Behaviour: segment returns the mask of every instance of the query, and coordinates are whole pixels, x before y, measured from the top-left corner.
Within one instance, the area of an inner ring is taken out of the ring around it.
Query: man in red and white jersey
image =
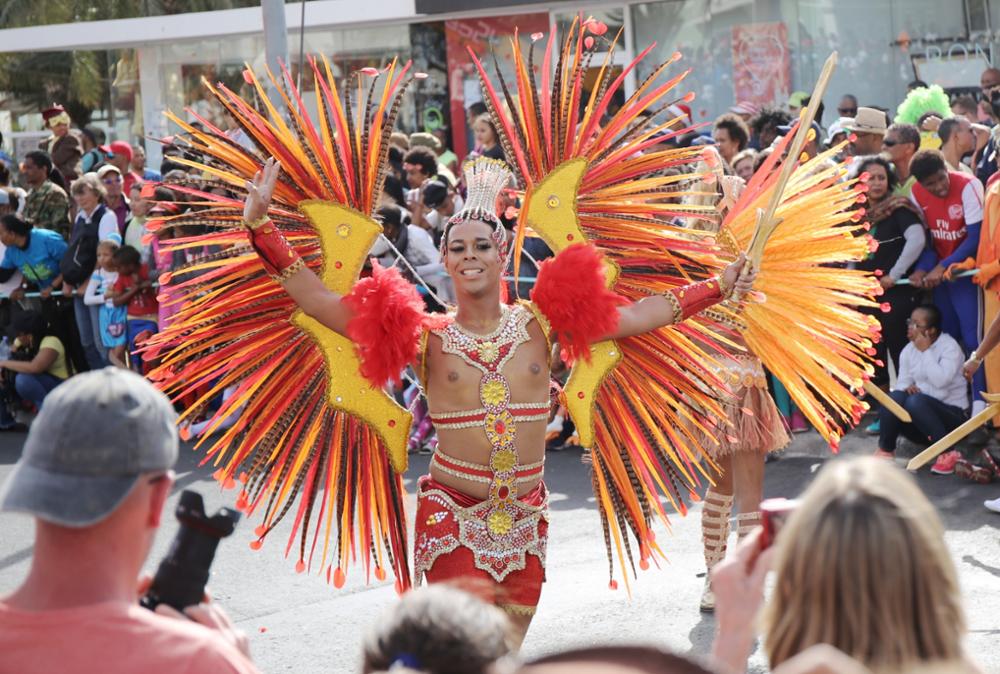
[[[922,214],[928,233],[928,243],[910,279],[914,286],[933,289],[934,304],[941,310],[943,331],[955,338],[969,354],[978,344],[981,333],[982,293],[969,277],[950,279],[947,272],[954,265],[976,257],[983,217],[984,189],[976,176],[948,170],[944,156],[937,150],[924,149],[917,152],[912,159],[909,169],[917,182],[912,186],[911,199]],[[985,377],[980,370],[973,379],[973,413],[986,406],[979,394],[985,390]],[[953,466],[958,457],[957,452],[947,452],[939,457],[935,472],[952,472],[946,464]]]

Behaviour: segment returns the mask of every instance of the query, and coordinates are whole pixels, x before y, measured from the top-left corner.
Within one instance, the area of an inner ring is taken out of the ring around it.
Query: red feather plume
[[[371,276],[358,281],[342,301],[355,313],[347,328],[349,337],[355,344],[361,360],[360,372],[373,386],[380,387],[392,381],[399,381],[401,372],[417,358],[421,334],[424,328],[436,323],[435,318],[426,313],[423,301],[413,285],[405,279],[395,267],[386,269],[374,262]]]
[[[578,244],[567,248],[553,258],[545,261],[539,267],[537,280],[530,297],[550,322],[553,332],[557,333],[564,352],[564,358],[569,362],[580,358],[590,361],[590,344],[614,333],[618,326],[618,306],[627,304],[627,300],[606,287],[603,257],[594,245]]]

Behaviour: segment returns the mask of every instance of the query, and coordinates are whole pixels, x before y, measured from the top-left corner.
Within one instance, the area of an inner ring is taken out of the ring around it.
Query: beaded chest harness
[[[489,496],[485,501],[470,508],[457,509],[455,513],[460,528],[459,538],[473,553],[477,567],[488,572],[499,582],[512,571],[524,568],[526,551],[544,550],[544,541],[539,541],[538,522],[544,515],[544,508],[527,505],[517,499],[518,485],[527,476],[541,473],[541,465],[520,466],[515,444],[516,422],[540,418],[538,411],[549,403],[511,403],[509,382],[502,371],[519,346],[530,340],[526,327],[534,317],[531,311],[520,305],[504,306],[499,327],[488,335],[477,335],[464,331],[454,321],[444,329],[433,331],[442,339],[442,352],[456,356],[483,373],[479,388],[481,409],[463,413],[460,428],[482,426],[491,445],[489,465],[479,472],[480,481],[489,483]]]

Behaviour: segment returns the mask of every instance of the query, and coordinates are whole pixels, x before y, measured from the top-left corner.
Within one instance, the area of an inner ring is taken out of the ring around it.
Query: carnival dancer
[[[170,303],[179,307],[174,322],[143,347],[161,365],[149,375],[174,396],[200,391],[184,418],[197,418],[223,389],[236,388],[210,420],[206,435],[239,408],[240,417],[206,452],[224,486],[240,488],[236,507],[262,518],[251,547],[260,548],[287,514],[292,524],[287,550],[299,572],[317,571],[341,588],[352,562],[379,581],[392,569],[400,592],[411,586],[402,484],[411,416],[382,390],[412,363],[424,386],[441,438],[431,475],[420,486],[414,546],[416,575],[435,580],[472,574],[488,579],[524,633],[541,586],[546,525],[541,461],[549,401],[548,348],[556,342],[572,370],[560,396],[592,461],[592,481],[609,559],[610,587],[616,587],[615,557],[625,580],[663,555],[653,530],[654,521],[666,522],[668,506],[680,512],[708,475],[704,450],[685,422],[707,431],[721,415],[726,384],[705,367],[723,352],[718,340],[734,331],[701,311],[734,291],[742,259],[670,223],[696,209],[661,202],[679,180],[662,169],[697,162],[700,148],[652,149],[677,127],[677,118],[654,122],[642,113],[665,106],[683,76],[661,83],[656,79],[680,57],[665,61],[614,113],[608,107],[647,51],[618,75],[607,61],[595,83],[583,77],[605,28],[577,21],[560,49],[550,36],[540,90],[535,91],[530,58],[515,50],[519,97],[503,102],[476,63],[520,199],[513,260],[529,227],[558,255],[542,264],[530,302],[501,303],[500,279],[509,253],[495,198],[508,187],[508,166],[485,158],[470,166],[470,199],[444,232],[443,263],[460,290],[458,308],[448,315],[431,315],[398,270],[374,267],[371,277],[357,278],[381,227],[373,220],[387,167],[388,141],[405,87],[418,76],[392,62],[384,71],[368,68],[353,74],[343,89],[327,63],[311,62],[321,106],[306,106],[287,70],[280,90],[289,118],[279,113],[252,72],[243,73],[259,94],[263,113],[223,86],[209,89],[253,142],[254,148],[236,144],[198,115],[199,129],[172,114],[199,159],[190,163],[229,191],[178,186],[199,209],[147,223],[150,230],[193,222],[210,227],[204,235],[170,240],[172,249],[217,245],[219,252],[160,277]],[[810,279],[786,291],[776,278],[767,304],[738,303],[747,343],[779,375],[819,431],[835,443],[840,421],[852,419],[866,362],[864,338],[871,324],[851,307],[867,299],[873,280],[840,268],[833,280],[815,267],[859,258],[867,244],[847,218],[856,197],[831,175],[809,176],[777,190],[773,182],[753,181],[731,214],[739,251],[747,247],[754,212],[772,196],[782,202],[776,216],[800,220],[815,243],[797,258]],[[774,306],[802,323],[778,331]],[[796,308],[804,292],[831,306]],[[555,49],[561,51],[554,80],[549,66]]]
[[[598,142],[565,146],[550,157],[581,178],[526,185],[520,221],[552,235],[548,222],[560,223],[559,256],[542,265],[531,304],[501,305],[499,282],[509,243],[498,224],[497,193],[508,188],[509,173],[500,161],[486,160],[472,167],[472,196],[448,233],[444,265],[465,290],[462,308],[451,316],[431,316],[396,269],[374,268],[371,277],[357,278],[381,227],[373,218],[386,172],[389,137],[404,89],[416,76],[392,63],[384,73],[371,69],[354,74],[360,98],[341,101],[333,74],[315,61],[312,70],[325,103],[315,124],[287,73],[289,122],[281,118],[261,88],[262,114],[225,87],[208,87],[259,148],[256,152],[233,143],[207,121],[202,130],[172,115],[188,138],[199,168],[226,190],[177,185],[199,209],[147,222],[150,233],[195,222],[210,229],[200,236],[170,239],[172,250],[217,246],[218,252],[160,276],[165,302],[177,309],[174,321],[143,347],[160,365],[149,375],[176,398],[198,392],[180,421],[198,419],[224,389],[233,391],[209,420],[204,439],[239,410],[238,421],[211,441],[207,454],[224,486],[240,489],[236,507],[261,518],[252,547],[261,547],[286,515],[298,540],[295,568],[325,573],[329,583],[342,588],[352,562],[380,581],[390,568],[402,593],[411,583],[402,483],[412,416],[382,390],[410,364],[418,366],[442,439],[430,482],[425,481],[415,549],[417,578],[480,574],[506,593],[496,601],[524,614],[531,614],[540,587],[545,528],[541,466],[549,395],[548,356],[555,341],[574,366],[562,398],[589,451],[613,587],[615,550],[628,588],[628,571],[649,568],[660,551],[652,530],[655,519],[666,523],[668,504],[680,512],[705,475],[702,449],[680,425],[686,419],[706,428],[723,411],[717,397],[726,385],[704,370],[714,355],[692,341],[713,344],[713,322],[699,317],[682,329],[663,328],[730,293],[740,260],[719,261],[714,242],[685,239],[660,219],[655,203],[674,178],[657,173],[663,165],[694,162],[700,148],[642,152],[660,141],[661,125],[639,122],[642,110],[669,95],[678,80],[622,108],[609,119],[618,130],[642,123],[642,134],[609,130]],[[252,250],[242,221],[247,184],[264,167],[266,155],[282,160],[266,166],[269,192],[266,221],[252,222]],[[602,237],[599,247],[581,246],[595,223],[587,208],[632,232],[631,238]],[[584,118],[580,138],[596,136],[603,110]],[[460,519],[429,499],[451,499]],[[602,86],[610,102],[624,80]],[[418,277],[404,255],[396,262]],[[578,24],[570,42],[583,46]],[[505,154],[514,153],[504,127]],[[595,186],[613,189],[606,199]],[[579,97],[575,88],[558,95]]]
[[[544,577],[548,521],[546,489],[543,482],[545,429],[548,418],[550,333],[545,304],[501,303],[501,283],[509,253],[507,235],[496,213],[497,200],[511,177],[503,162],[485,158],[473,161],[464,172],[469,191],[464,208],[449,220],[442,237],[442,259],[456,291],[457,307],[452,317],[421,333],[421,349],[413,366],[420,372],[439,443],[427,476],[420,479],[415,532],[415,576],[432,582],[476,577],[496,585],[496,603],[508,612],[522,639],[537,606]],[[387,295],[378,299],[354,292],[344,298],[326,287],[317,275],[307,268],[266,216],[281,166],[271,158],[248,186],[244,217],[251,243],[297,304],[324,327],[355,340],[365,361],[386,358],[377,351],[386,345],[367,341],[361,324],[379,320],[372,312],[412,312],[406,282],[397,283],[389,271],[376,269],[371,291]],[[592,342],[630,337],[670,325],[730,297],[749,292],[755,273],[742,273],[744,257],[730,264],[719,278],[681,287],[670,293],[627,304],[605,289],[600,257],[595,251],[581,246],[562,254],[567,258],[542,267],[537,285],[544,294],[557,265],[570,265],[577,282],[595,291],[590,300],[612,311],[604,316],[579,306],[560,308],[600,320],[597,331],[582,323],[577,326]]]

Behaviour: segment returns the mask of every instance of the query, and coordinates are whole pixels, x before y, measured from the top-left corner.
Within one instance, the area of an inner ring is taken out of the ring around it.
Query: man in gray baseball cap
[[[187,620],[162,604],[155,614],[137,605],[138,596],[149,581],[136,582],[156,534],[173,481],[172,468],[179,454],[174,411],[166,397],[140,376],[124,369],[107,368],[71,377],[52,392],[31,428],[20,460],[0,492],[0,509],[34,515],[36,530],[31,568],[25,581],[13,594],[0,600],[0,669],[26,673],[60,671],[120,673],[139,671],[256,672],[248,656],[246,639],[216,605],[208,603],[186,609]],[[59,634],[60,648],[52,648],[52,634]]]
[[[3,510],[27,513],[54,524],[72,528],[94,525],[112,513],[128,496],[142,475],[168,472],[177,460],[178,438],[174,427],[176,416],[168,400],[148,382],[127,370],[106,368],[72,378],[53,390],[31,428],[20,460],[2,490],[0,506]]]

